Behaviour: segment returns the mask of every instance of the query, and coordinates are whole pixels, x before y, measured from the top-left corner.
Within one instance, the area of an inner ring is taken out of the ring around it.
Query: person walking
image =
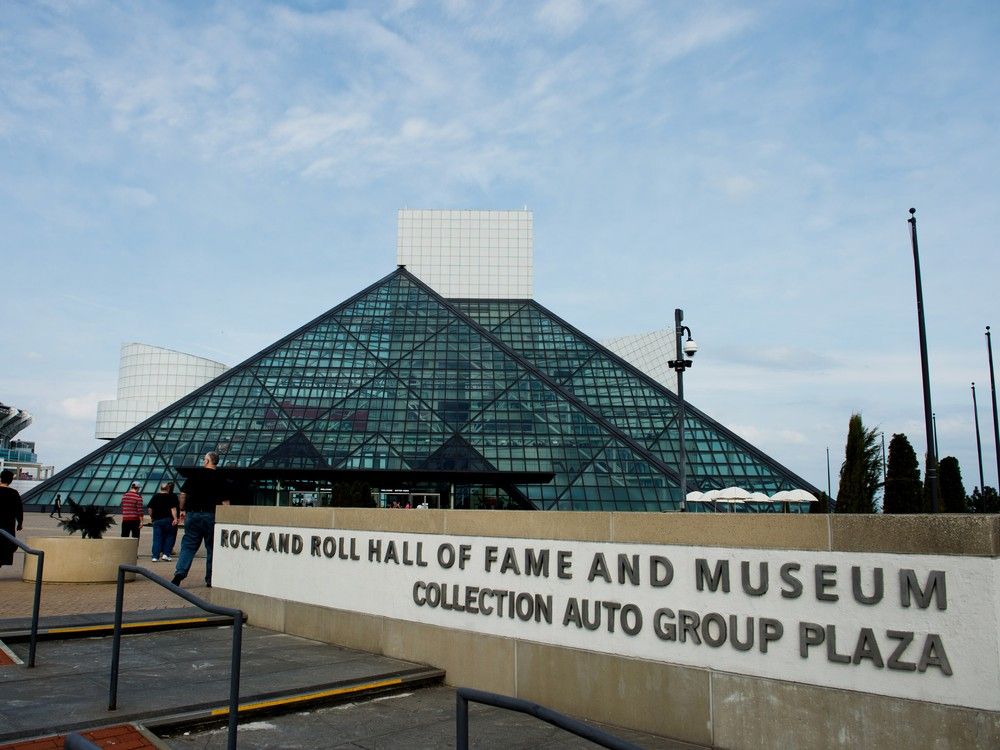
[[[9,486],[14,478],[14,473],[8,469],[4,469],[0,474],[0,528],[13,535],[23,527],[23,506],[20,495],[17,491]],[[3,537],[0,541],[0,568],[4,565],[13,565],[13,554],[17,548],[14,543]]]
[[[160,491],[151,498],[147,508],[151,521],[153,533],[151,556],[152,562],[163,561],[170,561],[179,520],[179,499],[172,491],[172,483],[165,483],[160,486]]]
[[[138,482],[132,482],[129,490],[122,496],[121,503],[122,518],[121,531],[121,537],[133,537],[138,539],[143,516],[143,500],[141,494],[139,494],[140,486]]]
[[[203,471],[198,472],[186,480],[182,486],[179,500],[180,514],[185,530],[172,583],[179,586],[187,576],[196,553],[203,541],[206,549],[206,569],[205,580],[206,586],[211,587],[214,544],[215,510],[218,505],[228,505],[230,501],[230,488],[217,471],[219,456],[214,452],[207,452],[203,459]]]
[[[173,507],[177,509],[177,523],[172,525],[171,533],[164,543],[162,551],[166,553],[168,561],[174,556],[174,550],[178,529],[180,525],[180,520],[179,499],[177,495],[174,491],[175,485],[174,481],[170,481],[165,484],[168,494],[172,500]]]
[[[61,494],[57,493],[54,501],[53,506],[52,512],[50,512],[50,518],[55,517],[62,518],[61,513]]]

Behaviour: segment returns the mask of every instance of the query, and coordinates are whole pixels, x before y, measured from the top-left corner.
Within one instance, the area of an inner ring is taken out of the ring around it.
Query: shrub
[[[117,523],[105,506],[98,506],[93,504],[87,505],[80,504],[68,497],[67,502],[72,513],[69,518],[60,522],[60,526],[70,535],[80,531],[83,538],[100,539],[105,531]]]

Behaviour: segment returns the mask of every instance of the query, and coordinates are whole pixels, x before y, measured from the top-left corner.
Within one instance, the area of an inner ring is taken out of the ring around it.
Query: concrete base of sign
[[[856,689],[805,684],[794,664],[782,679],[631,657],[435,625],[288,600],[279,588],[272,596],[215,587],[211,597],[217,604],[241,608],[255,625],[326,642],[429,664],[447,670],[446,682],[524,698],[579,717],[700,744],[726,748],[795,747],[906,747],[910,750],[944,747],[1000,747],[1000,711],[868,693],[861,668]],[[334,530],[335,534],[358,532],[439,534],[450,541],[459,536],[509,539],[537,539],[689,546],[711,554],[711,547],[776,550],[776,559],[802,559],[795,551],[935,555],[994,560],[1000,556],[1000,520],[997,516],[879,517],[713,515],[342,510],[229,507],[219,510],[219,523],[266,527],[290,527]],[[983,669],[996,670],[997,653],[984,653]],[[216,576],[219,581],[219,548],[216,544]]]
[[[26,544],[45,553],[42,581],[46,583],[103,583],[116,581],[120,564],[136,565],[139,539],[114,537],[98,539],[86,539],[76,536],[60,537],[31,537],[26,540]],[[36,577],[37,557],[26,554],[23,572],[23,581],[35,582]],[[131,581],[135,579],[135,573],[127,573],[126,580]]]

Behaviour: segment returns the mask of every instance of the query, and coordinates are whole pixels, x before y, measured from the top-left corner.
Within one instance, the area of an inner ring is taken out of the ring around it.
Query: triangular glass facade
[[[28,502],[49,503],[57,492],[85,503],[114,504],[131,481],[137,480],[150,495],[162,480],[180,480],[175,467],[197,465],[205,451],[216,450],[227,468],[484,470],[553,472],[556,478],[546,485],[520,485],[517,489],[535,508],[587,510],[674,510],[680,499],[675,467],[676,399],[671,393],[532,301],[494,300],[446,301],[402,268],[57,474],[24,497]],[[690,490],[736,485],[769,493],[809,485],[692,408],[687,423]]]
[[[488,329],[494,335],[559,384],[562,389],[578,398],[658,459],[672,467],[678,463],[677,398],[675,394],[546,309],[533,300],[453,300],[453,305]],[[705,491],[736,486],[770,495],[782,490],[801,488],[816,492],[810,485],[695,408],[688,401],[686,405],[685,438],[688,463],[687,477],[689,490]]]

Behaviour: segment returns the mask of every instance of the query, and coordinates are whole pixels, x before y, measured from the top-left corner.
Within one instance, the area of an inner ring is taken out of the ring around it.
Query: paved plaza
[[[45,617],[73,614],[114,612],[116,587],[115,583],[99,584],[64,584],[48,583],[44,585],[40,616]],[[14,565],[0,568],[0,620],[30,617],[35,584],[21,580],[24,555],[19,550],[14,557]],[[127,583],[124,604],[127,611],[153,610],[187,605],[172,593],[145,578],[137,577],[136,581]],[[19,541],[26,542],[31,536],[62,536],[66,534],[58,525],[58,519],[50,518],[48,513],[25,513],[23,530],[17,534]],[[175,562],[151,562],[152,529],[148,526],[141,528],[139,544],[139,564],[168,579],[173,575]],[[205,558],[203,548],[199,553],[183,586],[199,596],[204,596],[208,590],[204,585]],[[120,516],[119,524],[109,529],[108,535],[120,535]],[[178,550],[183,531],[179,531],[175,554]]]
[[[123,729],[100,729],[113,726],[138,727],[149,745],[164,748],[226,748],[226,728],[217,726],[228,699],[231,633],[229,625],[128,635],[123,638],[117,711],[107,711],[111,637],[39,640],[34,670],[17,664],[0,667],[0,748],[61,747],[60,734],[84,730],[103,747],[121,747]],[[433,668],[248,626],[244,628],[239,748],[441,748],[455,745],[455,690],[440,684],[444,674]],[[593,745],[529,716],[473,704],[470,708],[470,739],[474,748],[587,748]],[[41,629],[113,622],[115,584],[43,584]],[[140,577],[125,586],[126,621],[184,618],[205,614],[152,582]],[[24,631],[30,623],[34,584],[21,581],[22,553],[16,553],[14,566],[0,569],[0,632]],[[669,750],[691,749],[692,745],[607,726],[606,730],[641,747]],[[47,513],[28,513],[19,539],[64,533]],[[139,563],[169,579],[173,572],[173,563],[150,563],[151,529],[141,529]],[[198,557],[184,586],[206,598],[203,555]],[[6,645],[15,657],[27,662],[28,644],[22,639]],[[28,741],[53,736],[41,744]]]

